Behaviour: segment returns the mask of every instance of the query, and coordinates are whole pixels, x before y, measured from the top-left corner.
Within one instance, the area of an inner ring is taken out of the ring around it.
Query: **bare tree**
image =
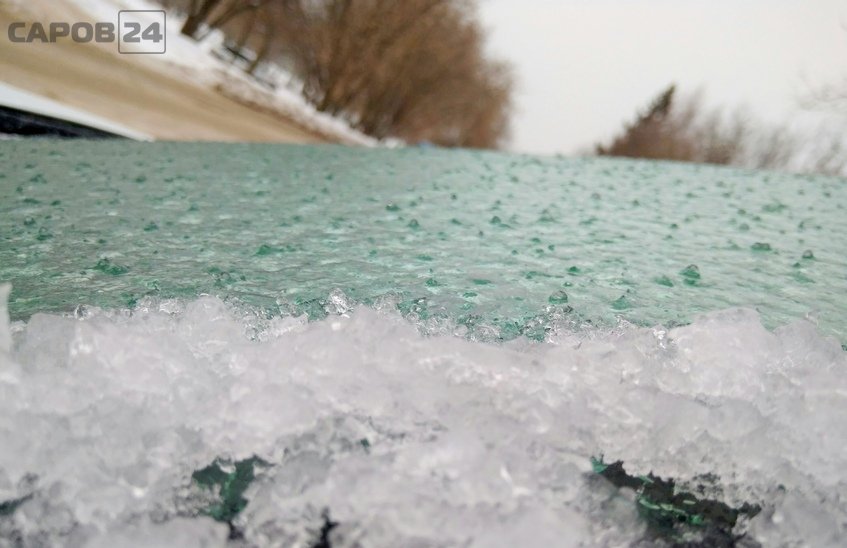
[[[249,60],[246,71],[253,73],[264,60],[276,60],[293,69],[301,82],[303,95],[320,110],[344,118],[364,132],[380,138],[395,136],[414,142],[427,141],[448,146],[491,147],[502,145],[508,133],[511,108],[512,77],[509,66],[486,58],[483,49],[484,36],[475,11],[475,0],[165,0],[187,15],[181,32],[198,39],[202,28],[223,30],[231,48]]]
[[[276,0],[164,0],[164,5],[174,8],[185,13],[186,18],[181,29],[182,34],[197,38],[202,27],[213,28],[220,28],[235,19],[245,15],[254,15],[261,10]]]
[[[802,107],[812,109],[836,111],[847,114],[847,76],[841,82],[826,84],[814,89],[800,100]]]
[[[319,110],[346,117],[361,130],[377,137],[396,136],[412,141],[430,141],[441,145],[492,147],[501,143],[508,130],[508,117],[511,95],[511,80],[504,65],[486,60],[482,50],[483,35],[476,20],[473,1],[465,0],[313,0],[294,7],[287,20],[298,32],[285,32],[288,50],[304,83],[303,93]]]
[[[189,36],[194,37],[204,23],[205,24],[213,12],[223,4],[227,0],[191,0],[187,8],[187,17],[181,29],[182,34]]]
[[[847,176],[847,74],[839,81],[814,87],[799,100],[800,106],[804,109],[810,111],[817,111],[823,113],[828,120],[818,128],[818,135],[815,145],[807,154],[806,165],[807,169],[826,174]]]
[[[806,142],[784,125],[768,125],[756,121],[742,110],[737,110],[728,115],[720,108],[706,109],[699,93],[680,101],[676,99],[676,87],[670,86],[657,96],[647,109],[636,117],[635,121],[625,126],[623,133],[607,145],[597,144],[594,152],[599,155],[623,156],[732,165],[764,169],[796,170],[833,174],[842,172],[847,165],[844,140],[834,135],[829,141],[820,134],[814,142]]]
[[[696,114],[693,104],[684,109],[675,109],[676,86],[672,84],[658,95],[643,112],[639,113],[634,121],[626,126],[623,133],[617,137],[608,145],[597,144],[595,150],[598,155],[621,156],[660,159],[685,160],[693,157],[694,153],[689,129]]]

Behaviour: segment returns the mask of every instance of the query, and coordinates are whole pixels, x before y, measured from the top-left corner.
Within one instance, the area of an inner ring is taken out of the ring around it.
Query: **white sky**
[[[674,81],[681,92],[702,90],[709,105],[748,106],[757,117],[774,122],[786,121],[798,108],[798,99],[813,84],[839,81],[847,75],[847,0],[480,0],[480,11],[493,55],[512,61],[517,76],[516,110],[513,121],[512,150],[537,153],[572,153],[610,137],[657,93]]]

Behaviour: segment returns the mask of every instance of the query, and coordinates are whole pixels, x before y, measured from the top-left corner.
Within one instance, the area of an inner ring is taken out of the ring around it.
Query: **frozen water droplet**
[[[548,299],[549,304],[559,305],[568,303],[568,296],[566,292],[561,290],[552,294]]]
[[[655,283],[662,286],[671,287],[674,285],[671,279],[667,276],[664,275],[654,279]]]
[[[685,279],[685,283],[692,285],[696,284],[701,278],[701,274],[697,265],[691,264],[679,272]]]
[[[334,289],[329,295],[325,303],[324,308],[328,315],[344,315],[352,309],[353,305],[352,301],[347,296],[344,292],[339,289]]]

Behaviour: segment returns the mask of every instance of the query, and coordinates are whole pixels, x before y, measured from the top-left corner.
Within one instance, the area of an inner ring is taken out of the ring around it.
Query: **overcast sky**
[[[668,83],[676,82],[682,92],[703,88],[707,104],[750,107],[758,117],[776,122],[786,119],[797,109],[797,101],[811,84],[838,81],[847,75],[847,0],[480,0],[481,16],[490,36],[489,47],[493,53],[514,63],[517,79],[516,102],[511,149],[536,153],[573,153],[613,134]]]

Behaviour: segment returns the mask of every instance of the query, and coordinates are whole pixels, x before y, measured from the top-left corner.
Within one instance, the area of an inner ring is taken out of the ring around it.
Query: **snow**
[[[624,459],[631,473],[653,472],[685,482],[707,473],[716,474],[721,498],[730,504],[757,503],[765,508],[748,525],[749,536],[769,546],[791,545],[838,546],[846,531],[844,448],[847,444],[847,357],[837,342],[823,337],[805,320],[768,332],[752,310],[733,309],[707,314],[685,327],[644,329],[628,326],[585,333],[560,332],[545,343],[485,344],[447,336],[422,336],[416,326],[391,313],[362,307],[340,307],[342,313],[314,323],[291,317],[268,319],[208,296],[191,301],[142,301],[133,312],[81,309],[73,317],[37,313],[27,323],[0,321],[0,500],[23,499],[14,514],[0,520],[0,539],[20,535],[26,542],[102,546],[175,538],[209,546],[225,545],[224,528],[204,518],[188,519],[202,512],[202,498],[191,474],[220,458],[238,460],[257,455],[269,465],[246,490],[247,506],[235,521],[250,546],[309,546],[326,508],[337,523],[333,546],[401,546],[630,545],[645,533],[631,496],[589,480],[591,455]]]

